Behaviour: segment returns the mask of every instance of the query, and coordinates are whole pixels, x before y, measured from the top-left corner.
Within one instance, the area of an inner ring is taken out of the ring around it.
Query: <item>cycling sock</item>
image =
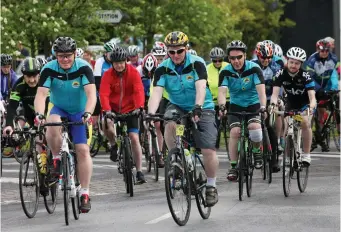
[[[87,188],[81,188],[80,191],[80,195],[84,195],[83,194],[89,195],[89,189]]]
[[[207,177],[207,181],[206,186],[209,186],[216,187],[216,177],[212,178]]]
[[[237,161],[231,161],[230,164],[231,164],[231,168],[235,169],[234,168],[236,167],[237,163]]]

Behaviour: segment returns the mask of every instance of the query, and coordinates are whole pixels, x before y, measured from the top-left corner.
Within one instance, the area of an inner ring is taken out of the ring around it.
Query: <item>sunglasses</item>
[[[272,56],[270,57],[259,57],[264,60],[268,59],[269,60],[273,58]]]
[[[219,60],[212,60],[213,63],[222,63],[224,61],[221,59],[217,59]]]
[[[239,55],[237,56],[229,56],[229,59],[232,60],[241,60],[243,57],[243,55]]]
[[[57,55],[57,58],[61,60],[66,59],[71,59],[74,54],[65,54],[63,55]]]
[[[181,54],[186,50],[184,49],[179,49],[177,50],[170,50],[167,52],[171,55],[175,55],[175,53],[179,55],[180,54]]]

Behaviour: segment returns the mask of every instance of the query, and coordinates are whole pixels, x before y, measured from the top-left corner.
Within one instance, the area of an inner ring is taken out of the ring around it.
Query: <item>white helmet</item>
[[[78,58],[82,58],[84,54],[84,53],[83,49],[79,48],[77,48],[76,51],[76,57]]]
[[[196,55],[197,57],[197,52],[193,49],[189,49],[188,52],[193,55]]]
[[[132,45],[128,47],[128,56],[131,57],[138,55],[139,49],[139,47],[135,45]]]
[[[278,44],[275,44],[274,56],[275,55],[281,57],[283,56],[283,52],[281,48]]]
[[[306,60],[306,52],[302,49],[298,47],[293,47],[288,50],[286,56],[287,54],[287,58],[291,58],[303,62]]]
[[[158,42],[158,41],[153,45],[152,54],[155,56],[165,56],[167,54],[166,49],[166,47],[164,43],[162,42]]]

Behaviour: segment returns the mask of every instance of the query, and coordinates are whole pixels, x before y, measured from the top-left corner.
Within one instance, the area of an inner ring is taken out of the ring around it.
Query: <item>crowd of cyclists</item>
[[[324,115],[328,108],[328,102],[318,106],[318,102],[330,98],[326,91],[337,90],[340,77],[340,67],[339,60],[333,52],[334,40],[329,37],[316,41],[316,52],[309,57],[301,47],[291,47],[284,55],[281,47],[270,40],[261,41],[257,43],[252,61],[247,59],[247,46],[241,41],[235,40],[227,44],[227,48],[213,47],[209,54],[211,63],[206,66],[206,62],[189,45],[189,37],[184,33],[177,30],[168,34],[163,42],[155,42],[151,51],[142,60],[138,46],[133,45],[126,48],[111,42],[104,43],[104,55],[93,62],[89,52],[84,52],[71,37],[60,37],[55,40],[52,49],[52,59],[33,58],[29,57],[24,60],[21,71],[23,76],[18,79],[12,68],[12,57],[7,54],[1,54],[1,110],[6,112],[4,118],[3,137],[13,132],[13,120],[20,102],[24,110],[24,116],[30,126],[40,125],[46,122],[60,122],[62,116],[71,121],[96,122],[103,115],[109,118],[118,114],[134,113],[126,120],[135,163],[137,184],[142,184],[147,182],[142,171],[142,150],[139,137],[139,117],[141,110],[150,115],[158,114],[167,115],[176,113],[180,116],[191,112],[198,127],[192,130],[196,145],[201,151],[207,177],[206,190],[207,206],[214,206],[218,201],[216,181],[219,164],[216,152],[219,147],[218,132],[220,117],[226,116],[228,112],[257,112],[265,117],[273,150],[273,172],[278,172],[280,168],[276,158],[285,147],[284,140],[286,129],[285,118],[278,116],[274,126],[269,124],[270,109],[281,108],[287,111],[293,110],[310,111],[309,115],[304,115],[301,123],[303,139],[303,149],[302,160],[307,167],[311,164],[310,152],[320,145],[323,152],[329,151],[328,145],[316,128],[314,137],[311,124],[313,112],[317,109],[319,120],[322,126],[325,119]],[[70,133],[77,153],[78,175],[82,186],[80,191],[82,212],[88,212],[91,208],[89,187],[92,174],[92,163],[85,125],[71,127]],[[228,115],[229,141],[228,145],[230,164],[227,175],[229,182],[238,180],[237,163],[238,159],[237,144],[240,133],[240,117]],[[252,143],[255,168],[259,169],[263,167],[261,116],[249,116],[247,120],[250,139]],[[170,150],[175,147],[175,137],[176,125],[173,121],[165,123],[155,122],[158,143],[161,151],[164,144]],[[58,127],[48,127],[46,133],[47,144],[53,155],[53,174],[58,176],[60,161],[59,151],[61,144],[61,135]],[[104,133],[110,144],[110,160],[116,162],[118,158],[118,149],[116,141],[116,134],[113,121],[108,119],[106,128],[103,121]],[[336,118],[338,133],[340,129],[339,114]],[[160,156],[159,167],[164,167],[164,160]]]

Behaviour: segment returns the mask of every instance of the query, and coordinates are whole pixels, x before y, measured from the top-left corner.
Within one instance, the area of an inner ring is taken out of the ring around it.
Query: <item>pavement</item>
[[[92,208],[88,214],[81,214],[79,220],[75,221],[71,214],[69,227],[65,225],[62,195],[60,192],[55,213],[51,215],[46,212],[42,197],[36,216],[32,219],[28,219],[23,212],[20,202],[18,181],[19,165],[14,159],[3,159],[3,176],[1,180],[1,231],[21,232],[54,231],[94,231],[98,232],[113,231],[164,231],[228,231],[249,232],[286,231],[329,232],[340,231],[340,153],[332,147],[331,152],[321,153],[319,148],[312,153],[312,163],[310,169],[308,185],[305,193],[300,193],[295,180],[292,181],[290,197],[284,197],[282,183],[282,172],[273,174],[273,181],[270,185],[262,180],[260,171],[255,171],[252,194],[250,198],[245,197],[241,203],[238,199],[238,184],[226,181],[226,173],[229,166],[227,157],[222,149],[217,153],[220,161],[217,183],[219,202],[213,208],[209,219],[205,220],[201,219],[196,206],[195,200],[192,200],[191,214],[188,223],[180,228],[172,219],[167,203],[164,184],[164,170],[160,169],[161,176],[159,182],[154,181],[153,174],[144,172],[148,183],[142,185],[134,186],[134,197],[130,197],[126,194],[122,177],[117,170],[117,165],[109,160],[108,154],[101,153],[93,158],[94,170],[90,189]]]

